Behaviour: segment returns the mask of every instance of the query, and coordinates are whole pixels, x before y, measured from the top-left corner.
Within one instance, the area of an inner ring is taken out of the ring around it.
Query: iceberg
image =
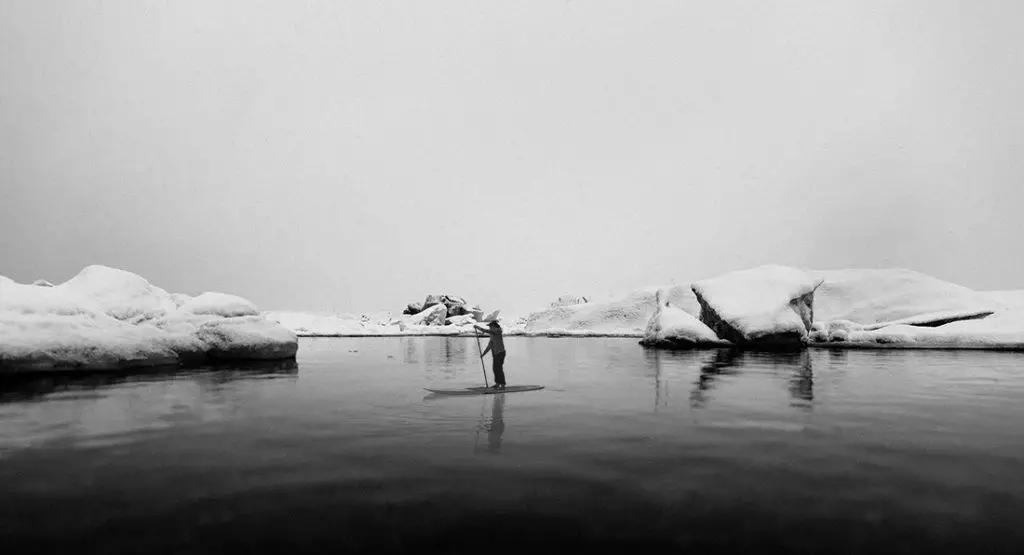
[[[256,306],[248,300],[234,295],[212,292],[206,292],[196,297],[189,299],[182,303],[178,310],[183,314],[220,316],[225,318],[247,316],[258,316],[259,312]]]
[[[767,265],[751,269],[732,272],[718,277],[694,283],[691,287],[701,307],[700,319],[720,337],[736,344],[764,347],[792,347],[801,345],[805,342],[814,317],[814,295],[822,280],[798,269],[775,265]]]
[[[657,307],[648,324],[643,338],[640,342],[643,346],[669,348],[690,348],[702,346],[727,346],[732,344],[727,341],[721,340],[714,331],[693,315],[682,309],[672,305],[671,301],[664,301],[660,290],[656,295]]]
[[[506,335],[561,337],[637,337],[647,346],[674,347],[735,345],[773,348],[808,344],[830,347],[881,347],[1018,348],[1024,341],[1024,291],[978,292],[910,270],[847,270],[805,271],[783,266],[772,265],[740,271],[686,285],[639,288],[627,294],[599,299],[563,295],[547,307],[520,318],[502,317]],[[392,319],[391,313],[337,314],[305,312],[264,312],[263,317],[301,336],[474,336],[473,323],[499,319],[500,310],[487,314],[473,306],[470,315],[449,315],[441,321],[445,295],[429,295],[427,300],[437,312],[428,322],[423,312]],[[173,293],[170,298],[183,308],[192,298],[178,299]]]
[[[589,298],[587,303],[559,306],[531,313],[512,324],[505,335],[550,336],[584,336],[599,337],[604,336],[643,337],[646,326],[657,307],[656,294],[659,288],[655,287],[646,287],[634,291],[624,296],[604,301],[596,301]]]
[[[816,309],[821,320],[815,323],[810,337],[813,342],[838,347],[887,348],[996,349],[1024,350],[1024,291],[980,292],[907,269],[853,269],[815,272],[826,281],[816,294]]]
[[[54,370],[102,370],[202,363],[211,359],[293,359],[297,350],[297,338],[294,333],[261,317],[249,301],[236,296],[218,293],[205,293],[196,297],[168,293],[133,273],[103,266],[88,266],[70,280],[52,287],[20,284],[6,278],[0,280],[0,373]]]
[[[243,359],[252,360],[270,360],[294,358],[297,351],[297,341],[294,333],[259,316],[243,316],[216,319],[204,322],[198,328],[196,336],[208,346],[207,353],[211,358],[229,360]]]
[[[850,269],[812,272],[824,282],[815,294],[815,311],[818,318],[824,321],[835,320],[847,320],[866,325],[898,321],[931,313],[943,316],[959,313],[969,315],[992,310],[1000,306],[996,300],[966,287],[943,281],[919,272],[903,269]]]

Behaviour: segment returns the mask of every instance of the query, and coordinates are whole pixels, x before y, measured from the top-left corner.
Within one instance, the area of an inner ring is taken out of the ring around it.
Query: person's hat
[[[491,327],[500,327],[500,325],[498,321],[495,320],[488,323],[490,324],[487,324]]]

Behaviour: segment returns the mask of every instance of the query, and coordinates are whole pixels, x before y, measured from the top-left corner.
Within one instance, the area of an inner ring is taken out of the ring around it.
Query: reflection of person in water
[[[490,451],[495,452],[500,451],[501,443],[505,426],[503,419],[503,413],[505,398],[505,394],[499,394],[494,396],[492,407],[492,412],[490,426],[488,432],[488,447]]]
[[[498,393],[492,396],[487,396],[492,398],[492,410],[490,418],[484,418],[481,413],[481,422],[478,429],[477,438],[481,429],[486,430],[488,444],[487,451],[493,453],[499,453],[505,426],[503,417],[505,398],[505,394]],[[479,450],[475,445],[474,450]]]

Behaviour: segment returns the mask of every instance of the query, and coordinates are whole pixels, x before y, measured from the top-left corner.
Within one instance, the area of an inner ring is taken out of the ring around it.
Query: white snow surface
[[[199,315],[211,315],[225,317],[256,316],[259,312],[256,306],[244,298],[228,294],[213,292],[206,292],[196,297],[186,300],[178,309],[181,313]]]
[[[1000,306],[999,301],[991,296],[911,270],[901,269],[851,269],[845,270],[815,271],[814,275],[825,281],[815,293],[815,319],[824,321],[835,320],[848,320],[866,325],[895,321],[930,313],[959,312],[969,313],[995,309]]]
[[[252,303],[235,296],[215,293],[192,297],[171,294],[133,273],[103,266],[89,266],[70,280],[52,287],[18,284],[9,279],[0,279],[0,372],[64,369],[110,369],[179,364],[217,355],[230,358],[291,358],[298,346],[295,334],[258,316]]]
[[[55,288],[63,290],[69,297],[85,299],[96,304],[101,311],[119,320],[139,322],[162,316],[178,309],[177,305],[168,292],[151,284],[139,275],[126,271],[99,265],[92,265],[83,269],[79,274]]]
[[[803,330],[803,320],[789,306],[789,299],[814,289],[815,328],[810,338],[817,343],[842,339],[836,346],[863,347],[886,347],[1011,348],[1024,343],[1024,291],[979,292],[908,270],[855,270],[803,271],[779,266],[767,266],[733,274],[696,283],[724,301],[717,307],[739,318],[747,329],[775,331],[782,329]],[[624,295],[588,299],[588,303],[542,309],[519,318],[507,316],[501,319],[506,335],[597,337],[607,336],[644,337],[650,325],[661,330],[661,337],[669,337],[675,328],[683,338],[692,324],[684,315],[699,319],[700,306],[689,284],[664,287],[644,287]],[[264,312],[265,317],[301,335],[353,336],[473,335],[472,325],[427,326],[410,323],[408,317],[392,317],[392,313],[339,314],[287,311]],[[955,318],[975,318],[929,328],[920,325]],[[658,294],[672,310],[666,310],[655,320]],[[693,337],[706,337],[704,328]]]
[[[472,335],[472,324],[468,323],[452,325],[428,325],[415,322],[415,315],[398,318],[393,317],[391,312],[384,311],[359,314],[334,314],[319,312],[289,311],[267,311],[262,314],[268,321],[275,322],[301,336],[323,337],[396,336],[451,335]],[[459,321],[464,322],[463,317],[456,317]]]
[[[655,295],[658,291],[658,287],[644,287],[636,290],[624,296],[605,301],[592,301],[588,303],[550,308],[529,314],[510,326],[510,331],[506,334],[598,336],[610,335],[634,337],[642,337],[646,327],[657,306]]]
[[[815,331],[811,336],[813,341],[835,346],[886,348],[1013,349],[1024,349],[1024,291],[980,292],[907,269],[855,269],[814,272],[826,281],[815,294]],[[959,319],[933,328],[922,325],[952,319]]]
[[[791,301],[815,290],[821,283],[821,279],[799,269],[776,265],[766,265],[755,268],[731,272],[718,277],[696,282],[691,287],[714,310],[718,317],[746,338],[751,340],[768,335],[793,333],[799,335],[806,335],[807,329],[802,318],[791,306]]]
[[[672,345],[676,346],[689,345],[696,346],[717,344],[726,346],[729,342],[720,340],[714,331],[689,312],[675,306],[669,301],[665,301],[662,295],[668,291],[664,290],[656,294],[657,309],[650,319],[647,326],[642,343],[653,346],[666,345]]]

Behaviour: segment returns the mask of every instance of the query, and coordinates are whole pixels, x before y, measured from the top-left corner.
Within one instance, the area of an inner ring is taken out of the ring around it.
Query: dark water
[[[143,377],[108,376],[4,383],[0,400],[0,546],[29,546],[32,552],[100,553],[347,552],[518,552],[528,549],[624,548],[867,552],[1024,552],[1024,355],[1011,353],[896,351],[814,351],[787,355],[709,351],[678,353],[646,351],[628,339],[507,339],[509,383],[542,383],[546,390],[484,397],[432,398],[421,388],[478,385],[483,378],[472,338],[303,339],[297,364],[237,367]]]

